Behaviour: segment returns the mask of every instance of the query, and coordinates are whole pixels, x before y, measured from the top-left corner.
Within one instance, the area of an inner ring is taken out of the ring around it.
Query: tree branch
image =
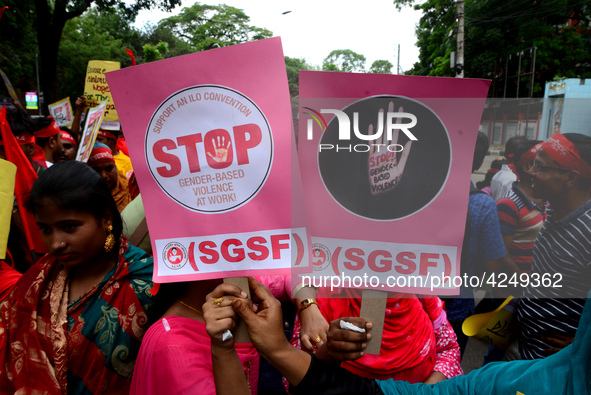
[[[80,4],[80,5],[76,7],[71,11],[65,13],[65,17],[67,21],[68,20],[72,19],[81,15],[87,10],[89,9],[94,1],[95,0],[85,0],[85,1]],[[60,1],[68,1],[66,0],[57,0]],[[57,7],[57,2],[56,5]],[[64,9],[65,11],[65,6]]]

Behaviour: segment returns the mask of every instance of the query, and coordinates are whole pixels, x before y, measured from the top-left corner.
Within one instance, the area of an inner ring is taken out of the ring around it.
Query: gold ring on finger
[[[315,343],[319,343],[323,341],[322,340],[320,337],[318,337],[315,339],[314,340]]]
[[[223,301],[223,297],[220,297],[215,299],[211,302],[215,305],[219,307],[221,307]]]

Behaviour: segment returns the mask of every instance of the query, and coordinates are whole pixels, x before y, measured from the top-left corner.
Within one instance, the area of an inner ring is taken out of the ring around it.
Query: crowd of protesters
[[[518,340],[507,351],[490,348],[486,361],[499,361],[464,375],[460,363],[467,339],[460,328],[464,319],[474,313],[473,289],[462,289],[467,298],[450,299],[391,293],[388,298],[380,355],[364,355],[373,324],[359,318],[361,296],[356,290],[340,289],[339,294],[316,298],[315,290],[292,296],[289,278],[267,276],[249,280],[251,298],[235,286],[212,280],[164,286],[152,282],[153,264],[147,231],[127,226],[122,218],[139,225],[144,214],[139,190],[121,131],[99,129],[87,164],[74,160],[80,143],[84,100],[79,98],[73,129],[60,129],[51,117],[31,118],[18,108],[0,109],[0,158],[18,166],[14,200],[6,259],[0,262],[0,393],[153,394],[175,393],[232,394],[280,393],[282,374],[286,391],[293,393],[457,394],[538,393],[587,393],[591,374],[591,340],[587,333],[591,320],[591,305],[585,306],[591,272],[591,136],[558,132],[545,141],[533,141],[521,136],[508,140],[504,157],[494,162],[479,189],[471,185],[466,245],[466,272],[492,271],[509,275],[560,273],[563,289],[529,286],[509,290],[520,302],[516,311]],[[234,330],[239,316],[245,321],[253,344],[235,343],[227,330]],[[480,168],[488,150],[488,137],[479,132],[471,171]],[[485,298],[494,310],[510,293],[494,288]],[[365,333],[343,329],[342,320],[364,329]],[[286,326],[296,328],[286,335]],[[279,389],[269,384],[277,380]]]

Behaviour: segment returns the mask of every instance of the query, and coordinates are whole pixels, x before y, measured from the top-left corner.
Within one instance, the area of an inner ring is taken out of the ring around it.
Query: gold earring
[[[113,228],[110,224],[107,228],[108,233],[105,241],[104,248],[106,252],[110,252],[113,248],[115,244],[115,238],[112,232]]]

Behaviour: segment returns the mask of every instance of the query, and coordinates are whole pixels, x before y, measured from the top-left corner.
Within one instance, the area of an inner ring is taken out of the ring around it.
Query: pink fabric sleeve
[[[437,371],[445,375],[448,379],[459,375],[463,375],[463,371],[461,367],[461,355],[459,346],[457,342],[457,338],[448,320],[446,319],[435,332],[436,342],[436,361],[434,371]]]
[[[289,275],[283,276],[253,276],[256,280],[269,289],[275,298],[281,301],[286,301],[290,299],[291,291],[291,279]]]
[[[433,324],[435,332],[438,329],[442,322],[441,315],[445,314],[443,301],[437,296],[432,296],[424,295],[419,297],[419,299],[422,304],[425,311],[428,314],[429,318]]]
[[[157,361],[150,370],[152,385],[142,392],[142,395],[181,394],[215,395],[216,391],[214,378],[212,371],[211,353],[200,353],[195,350],[180,346],[169,346],[155,352],[153,361]],[[258,373],[259,375],[258,359],[251,364],[251,368],[248,372],[248,383],[253,395],[257,393]],[[240,361],[244,364],[244,357],[239,354]]]
[[[210,395],[216,394],[212,362],[210,341],[205,329],[205,324],[182,317],[168,316],[167,320],[168,330],[162,319],[156,322],[148,331],[145,337],[136,362],[131,388],[129,395],[189,394]],[[257,393],[259,370],[259,357],[254,347],[250,344],[235,344],[237,354],[241,362],[253,395]]]
[[[172,394],[183,393],[191,393],[192,390],[204,394],[215,394],[215,382],[208,365],[203,363],[203,360],[211,359],[211,355],[206,353],[202,354],[182,347],[175,347],[171,346],[158,350],[154,355],[154,361],[160,361],[165,363],[158,363],[157,368],[153,369],[154,381],[158,385],[157,389],[153,395],[160,393],[168,393]]]

